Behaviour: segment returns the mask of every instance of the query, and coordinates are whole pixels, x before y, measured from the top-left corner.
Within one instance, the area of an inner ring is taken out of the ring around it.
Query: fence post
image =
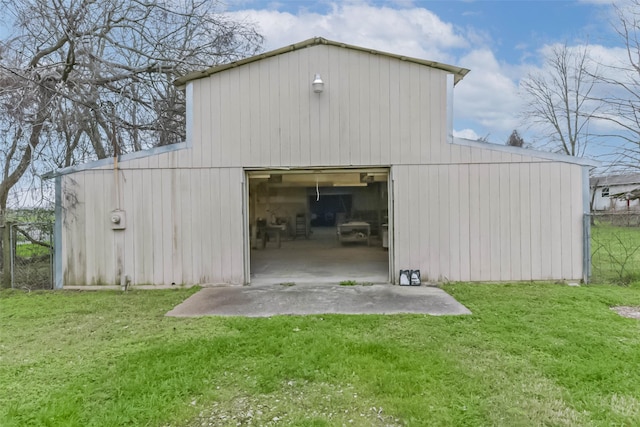
[[[587,284],[590,280],[591,274],[591,227],[593,216],[589,213],[585,213],[583,217],[583,283]]]
[[[11,271],[11,240],[10,236],[11,230],[11,222],[5,221],[1,227],[2,237],[2,257],[3,265],[1,283],[1,287],[6,289],[11,288],[12,284]]]

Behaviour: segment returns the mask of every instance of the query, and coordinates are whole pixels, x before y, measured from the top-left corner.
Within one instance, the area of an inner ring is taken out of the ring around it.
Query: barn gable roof
[[[213,74],[253,62],[317,45],[324,45],[333,46],[365,52],[375,55],[381,55],[434,68],[454,74],[454,84],[457,84],[471,70],[442,63],[389,53],[329,40],[321,37],[316,37],[304,41],[237,61],[221,65],[211,67],[205,70],[193,72],[175,80],[175,85],[179,86],[183,86],[191,81],[207,77]]]

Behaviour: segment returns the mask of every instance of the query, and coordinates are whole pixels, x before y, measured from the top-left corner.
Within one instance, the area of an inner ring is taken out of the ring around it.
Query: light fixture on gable
[[[324,83],[319,73],[316,73],[314,79],[312,83],[313,91],[316,93],[320,93],[322,92],[324,87]]]

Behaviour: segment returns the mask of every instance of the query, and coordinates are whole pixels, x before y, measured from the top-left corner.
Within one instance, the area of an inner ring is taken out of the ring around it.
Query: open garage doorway
[[[301,283],[338,283],[348,281],[363,283],[388,283],[392,278],[390,271],[390,241],[389,170],[385,168],[357,169],[279,170],[247,171],[248,195],[248,246],[249,284]]]

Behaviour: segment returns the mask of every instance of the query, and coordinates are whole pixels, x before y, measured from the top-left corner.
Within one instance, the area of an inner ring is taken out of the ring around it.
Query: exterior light
[[[322,92],[324,87],[324,83],[321,78],[319,74],[315,74],[314,80],[312,83],[313,91],[316,93],[320,93]]]

